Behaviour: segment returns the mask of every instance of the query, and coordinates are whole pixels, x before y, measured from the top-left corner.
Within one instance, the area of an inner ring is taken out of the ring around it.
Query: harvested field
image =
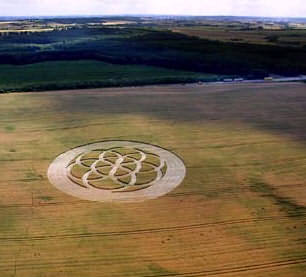
[[[160,86],[32,93],[0,94],[0,242],[0,276],[40,277],[123,277],[171,277],[222,276],[245,277],[304,277],[306,269],[305,223],[306,207],[306,85],[301,83],[266,84],[192,85]],[[107,140],[139,141],[167,149],[181,157],[186,167],[186,177],[176,189],[159,198],[138,203],[106,203],[82,200],[57,190],[48,180],[47,171],[52,161],[59,155],[78,146]]]
[[[176,27],[170,30],[190,36],[194,36],[205,39],[222,41],[227,42],[256,44],[273,45],[291,46],[298,47],[302,47],[306,45],[305,30],[248,30],[228,28],[224,26],[211,27],[203,26],[195,26],[191,27]]]

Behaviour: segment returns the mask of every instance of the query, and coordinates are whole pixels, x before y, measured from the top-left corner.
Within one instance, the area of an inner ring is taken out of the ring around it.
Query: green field
[[[85,60],[86,61],[69,61],[47,62],[25,65],[13,66],[15,65],[0,65],[0,91],[4,92],[15,91],[51,90],[62,89],[85,88],[104,87],[130,85],[155,84],[166,83],[194,82],[199,81],[213,81],[218,79],[218,75],[181,71],[149,66],[133,65],[115,65],[102,62]]]
[[[306,83],[285,84],[267,84],[162,86],[6,94],[0,94],[0,242],[0,277],[123,277],[185,277],[212,276],[251,277],[304,277],[306,269],[305,222],[306,206],[306,123]],[[134,140],[157,145],[172,151],[181,157],[187,167],[187,174],[182,184],[172,192],[160,198],[139,203],[104,203],[84,201],[61,192],[49,183],[46,173],[50,164],[59,154],[80,145],[106,140]]]

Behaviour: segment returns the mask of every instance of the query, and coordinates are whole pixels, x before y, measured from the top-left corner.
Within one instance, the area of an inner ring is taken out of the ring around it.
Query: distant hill
[[[94,21],[104,19],[131,19],[135,20],[140,19],[155,19],[190,20],[207,20],[212,21],[210,20],[217,21],[238,21],[245,22],[250,21],[273,22],[284,22],[289,23],[287,22],[300,23],[306,23],[306,18],[290,17],[260,17],[238,16],[200,16],[178,15],[143,15],[119,15],[107,16],[103,15],[99,16],[95,15],[95,16],[86,15],[54,16],[0,16],[0,21],[30,20],[34,20],[36,19],[40,20],[53,19],[51,20],[58,19],[77,19],[79,20],[83,18],[86,20],[90,19]]]

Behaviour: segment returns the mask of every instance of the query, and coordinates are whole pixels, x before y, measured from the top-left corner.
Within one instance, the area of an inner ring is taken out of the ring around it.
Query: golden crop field
[[[306,83],[287,83],[279,84],[268,83],[262,84],[196,85],[181,85],[28,93],[0,94],[0,277],[7,277],[171,277],[225,276],[240,277],[304,277],[306,269],[306,207]],[[172,191],[154,200],[131,203],[86,201],[67,194],[54,187],[48,180],[47,171],[51,163],[58,155],[81,145],[110,140],[138,141],[162,147],[178,155],[186,166],[186,176],[182,183]]]
[[[294,29],[284,30],[268,30],[270,29],[258,30],[255,29],[245,30],[237,28],[236,29],[225,27],[227,26],[203,26],[181,27],[175,27],[171,28],[172,31],[180,33],[191,36],[200,37],[198,38],[227,42],[244,43],[270,45],[278,45],[289,46],[302,47],[306,45],[306,40],[305,36],[306,32],[305,29],[298,30]]]

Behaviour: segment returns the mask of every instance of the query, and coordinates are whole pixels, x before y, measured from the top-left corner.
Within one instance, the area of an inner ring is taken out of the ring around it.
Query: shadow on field
[[[57,107],[61,112],[73,114],[78,113],[102,115],[126,115],[139,114],[174,121],[180,121],[213,122],[217,124],[218,121],[227,122],[240,122],[249,124],[253,127],[292,136],[302,140],[306,139],[306,84],[294,83],[296,84],[251,84],[207,86],[174,86],[131,88],[118,88],[110,90],[95,90],[48,93],[48,96],[53,98]]]

